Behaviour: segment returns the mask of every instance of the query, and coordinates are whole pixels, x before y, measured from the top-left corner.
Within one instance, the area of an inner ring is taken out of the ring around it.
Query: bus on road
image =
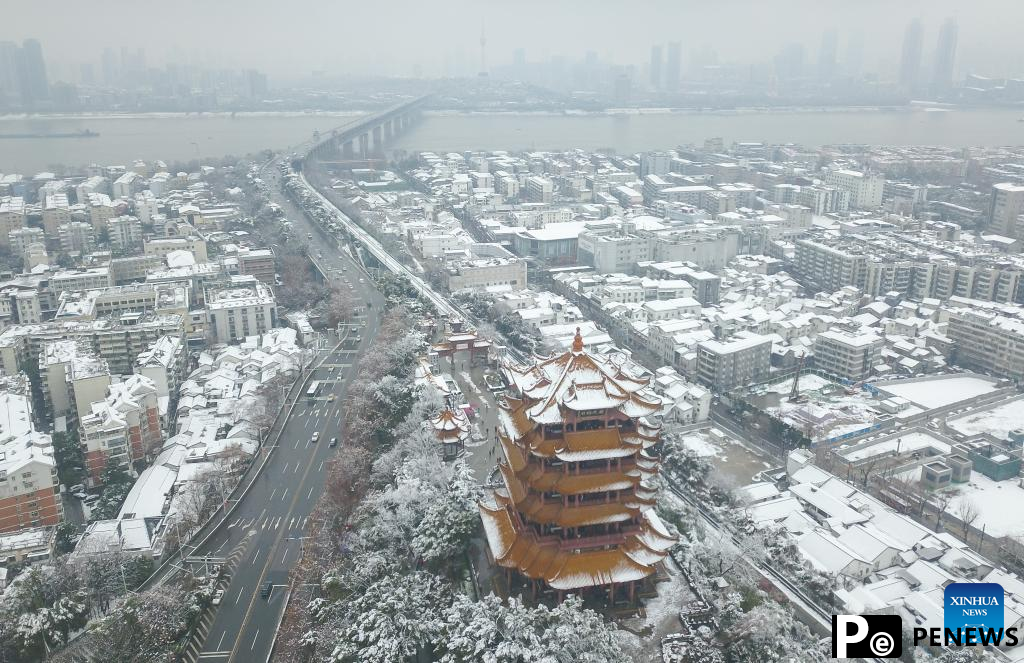
[[[308,400],[312,400],[316,398],[320,390],[321,385],[320,381],[313,381],[307,390],[306,395]]]

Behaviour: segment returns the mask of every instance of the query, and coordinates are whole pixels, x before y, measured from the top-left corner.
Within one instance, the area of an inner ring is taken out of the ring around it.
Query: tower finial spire
[[[577,327],[572,347],[573,352],[582,352],[584,344],[580,329],[581,328]]]

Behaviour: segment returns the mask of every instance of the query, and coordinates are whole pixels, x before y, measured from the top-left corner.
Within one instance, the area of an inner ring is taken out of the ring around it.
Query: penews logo
[[[832,658],[898,658],[902,652],[902,621],[899,615],[832,615]]]
[[[996,583],[952,583],[944,588],[943,628],[914,626],[912,630],[913,646],[950,647],[980,646],[1013,647],[1020,643],[1016,626],[1005,627],[1003,587]],[[898,658],[902,652],[902,621],[899,615],[832,615],[832,658]]]

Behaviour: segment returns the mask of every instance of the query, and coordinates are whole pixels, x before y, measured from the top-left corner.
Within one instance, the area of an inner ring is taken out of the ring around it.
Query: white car
[[[220,589],[215,592],[212,601],[212,605],[216,606],[220,605],[224,595],[224,589]]]
[[[314,443],[318,442],[319,436],[319,432],[314,432],[311,438],[311,442]]]

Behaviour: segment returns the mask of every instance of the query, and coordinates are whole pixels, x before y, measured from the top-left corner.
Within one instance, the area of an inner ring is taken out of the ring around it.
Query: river
[[[620,153],[672,147],[682,143],[702,143],[705,138],[719,136],[730,141],[794,142],[811,147],[827,143],[854,143],[907,145],[991,146],[1024,144],[1024,110],[1003,109],[915,110],[837,110],[649,113],[625,115],[590,114],[583,115],[492,113],[432,113],[388,149],[456,151],[471,149],[507,150],[581,148],[588,149],[611,148]],[[0,134],[93,131],[101,135],[93,138],[0,139],[0,172],[32,173],[59,164],[126,164],[135,159],[175,161],[247,154],[267,148],[283,148],[305,141],[317,130],[323,132],[352,120],[353,113],[246,113],[189,115],[179,114],[111,115],[64,117],[0,117]]]

